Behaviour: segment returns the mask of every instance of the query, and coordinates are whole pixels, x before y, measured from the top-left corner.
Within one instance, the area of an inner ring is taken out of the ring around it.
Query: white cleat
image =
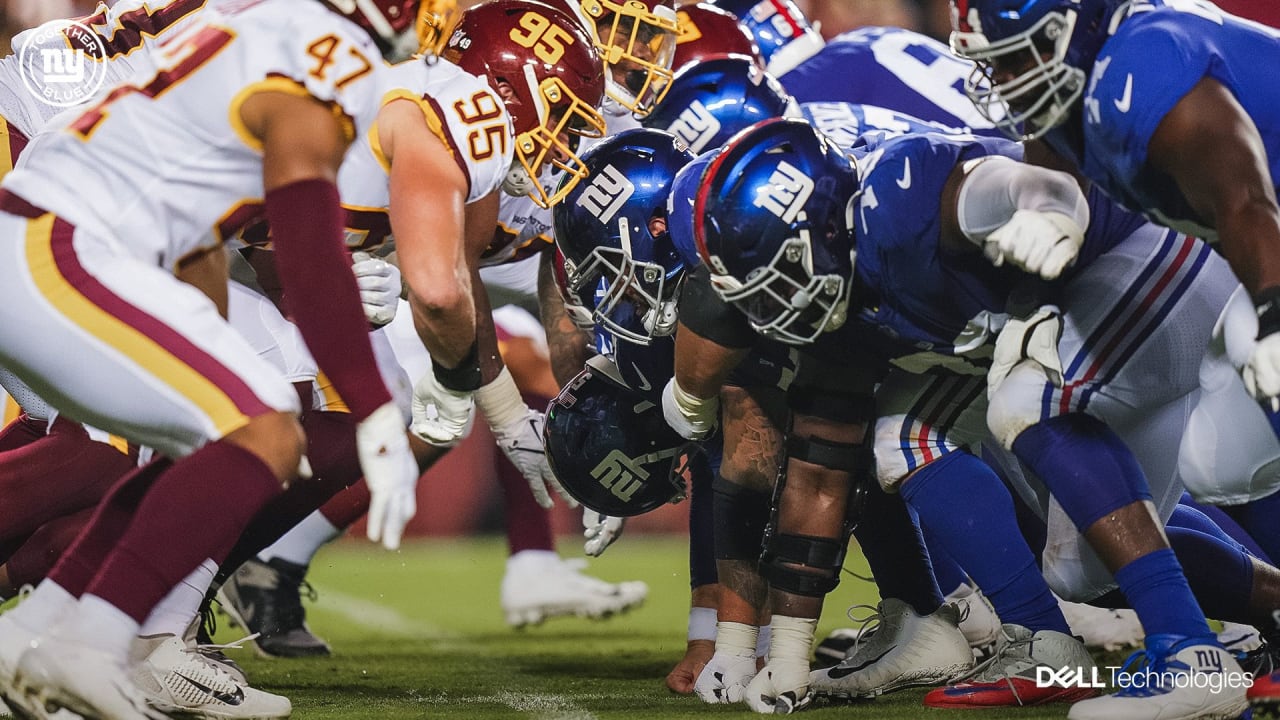
[[[35,647],[22,655],[14,679],[15,690],[37,711],[36,718],[52,717],[60,709],[86,717],[104,720],[163,720],[164,715],[148,707],[141,691],[133,682],[125,665],[113,656],[90,647],[55,637],[40,638]]]
[[[516,628],[540,623],[549,618],[571,616],[598,619],[625,612],[642,604],[647,597],[648,587],[644,582],[636,581],[610,583],[581,573],[586,561],[575,559],[562,559],[553,553],[542,551],[524,551],[509,558],[501,589],[501,604],[507,623]]]
[[[185,645],[181,639],[172,635],[138,639],[148,654],[134,669],[134,679],[145,695],[149,706],[166,714],[203,718],[247,720],[277,720],[290,717],[292,708],[289,699],[250,687],[217,663]]]
[[[37,635],[5,615],[0,615],[0,697],[3,701],[0,706],[6,709],[5,715],[11,714],[22,720],[31,720],[44,717],[43,709],[36,707],[22,693],[18,692],[15,682],[15,676],[20,660],[24,653],[36,645]]]
[[[945,604],[931,615],[921,617],[906,603],[890,598],[881,602],[875,615],[867,622],[878,621],[879,625],[872,631],[863,631],[853,652],[836,666],[812,672],[810,676],[810,688],[815,695],[841,698],[868,698],[906,688],[944,684],[966,673],[973,666],[973,655],[968,642],[958,627],[959,612],[955,605]]]
[[[989,656],[995,649],[1001,638],[1001,622],[993,607],[979,589],[966,583],[961,585],[945,597],[946,601],[955,604],[959,608],[960,618],[959,626],[976,658],[983,659]]]
[[[1129,609],[1108,609],[1059,599],[1059,606],[1074,635],[1081,637],[1086,647],[1113,651],[1142,646],[1145,634],[1143,628],[1135,612]]]
[[[1133,679],[1116,693],[1076,703],[1068,713],[1068,720],[1235,720],[1248,708],[1247,687],[1242,670],[1230,653],[1213,644],[1191,644],[1199,641],[1180,636],[1154,635],[1147,638],[1147,649],[1131,656],[1121,672]]]

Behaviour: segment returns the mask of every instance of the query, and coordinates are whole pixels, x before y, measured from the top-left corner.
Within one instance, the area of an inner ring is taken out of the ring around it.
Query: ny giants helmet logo
[[[591,184],[583,191],[576,204],[589,212],[607,226],[616,214],[634,193],[636,187],[612,165],[607,165],[593,180]]]
[[[797,168],[785,161],[781,161],[770,177],[768,183],[757,188],[753,205],[767,210],[789,225],[802,215],[802,209],[815,187],[814,181]]]
[[[649,479],[650,474],[642,465],[676,457],[680,452],[679,448],[655,452],[632,459],[619,449],[612,450],[591,472],[592,477],[621,501],[630,501],[632,496]]]
[[[720,132],[722,126],[718,119],[711,113],[701,101],[695,99],[676,119],[667,130],[688,144],[689,148],[696,153],[701,153],[710,140]]]

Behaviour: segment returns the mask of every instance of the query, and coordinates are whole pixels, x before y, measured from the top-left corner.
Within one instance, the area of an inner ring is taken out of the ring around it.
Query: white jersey
[[[399,99],[409,99],[419,104],[430,129],[445,145],[468,180],[467,203],[475,202],[498,190],[514,156],[514,134],[504,106],[485,80],[469,73],[441,58],[429,64],[420,58],[414,58],[391,67],[383,73],[380,96],[383,104]],[[375,127],[361,135],[349,150],[339,175],[339,186],[347,217],[347,242],[351,250],[375,248],[390,240],[389,203],[389,164],[378,143]]]
[[[96,34],[106,51],[105,59],[96,61],[105,63],[102,87],[104,92],[135,75],[151,76],[157,69],[150,54],[163,40],[195,22],[204,6],[217,4],[220,0],[121,0],[109,8],[101,2],[93,14],[76,20]],[[19,53],[25,48],[28,53],[46,49],[63,49],[72,41],[63,34],[40,36],[35,28],[18,34],[11,40],[15,53],[0,60],[0,115],[27,137],[33,136],[51,118],[65,108],[44,101],[26,87],[21,74]],[[29,47],[38,37],[40,44]]]
[[[335,114],[343,118],[352,139],[362,136],[370,128],[379,104],[380,73],[387,69],[372,39],[361,29],[313,0],[224,0],[217,9],[205,9],[202,20],[170,37],[153,55],[163,72],[119,88],[61,128],[39,133],[25,152],[17,168],[4,179],[4,187],[29,202],[117,245],[134,257],[172,270],[185,255],[220,243],[263,215],[262,144],[248,133],[239,115],[243,102],[258,92],[273,91],[309,96],[332,105]]]

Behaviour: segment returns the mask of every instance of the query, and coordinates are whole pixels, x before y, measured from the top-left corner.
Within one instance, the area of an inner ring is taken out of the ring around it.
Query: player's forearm
[[[554,250],[543,251],[539,267],[538,290],[541,321],[546,335],[553,375],[559,386],[564,387],[583,367],[592,354],[589,335],[575,324],[568,314],[554,278]]]
[[[733,370],[747,354],[748,349],[726,347],[699,335],[682,323],[678,325],[675,343],[675,377],[678,384],[688,394],[701,399],[716,397]]]
[[[1238,278],[1256,301],[1267,291],[1280,291],[1280,215],[1273,200],[1260,197],[1245,203],[1222,216],[1218,224],[1218,238],[1220,249],[1230,263]]]
[[[469,278],[458,278],[459,287],[448,293],[438,290],[424,296],[410,286],[409,303],[418,335],[435,363],[448,368],[455,368],[472,352],[477,340],[477,319]]]

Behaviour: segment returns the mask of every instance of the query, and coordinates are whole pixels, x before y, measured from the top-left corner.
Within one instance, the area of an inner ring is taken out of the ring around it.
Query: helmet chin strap
[[[647,332],[655,336],[665,336],[671,334],[678,318],[678,312],[674,302],[660,302],[657,308],[649,308],[644,315],[642,321]]]

